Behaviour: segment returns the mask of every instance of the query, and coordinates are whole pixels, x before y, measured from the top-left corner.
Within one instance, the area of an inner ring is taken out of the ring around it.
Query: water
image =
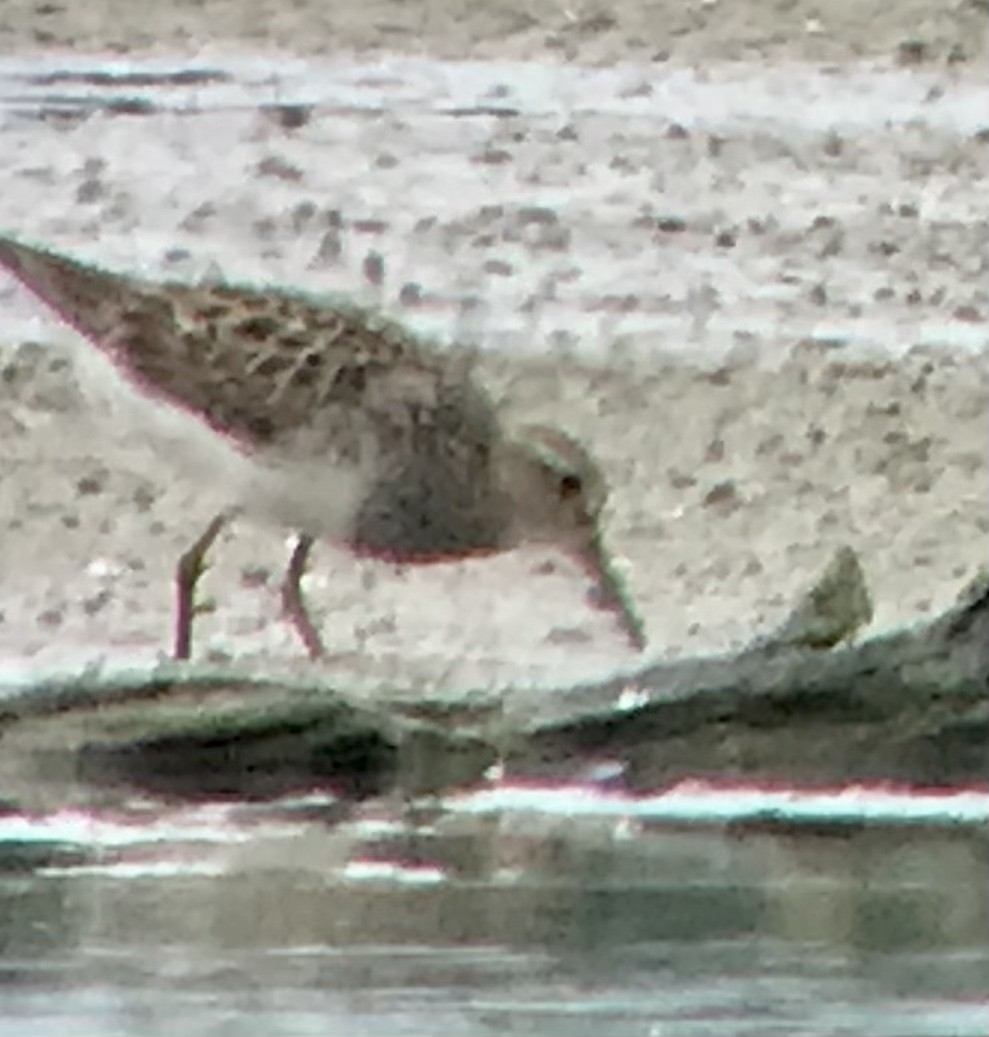
[[[791,823],[755,810],[727,825],[666,819],[566,809],[557,788],[537,807],[537,791],[528,789],[528,807],[481,811],[469,796],[405,822],[380,812],[338,824],[322,823],[318,798],[280,806],[209,806],[175,811],[146,804],[117,817],[77,814],[5,821],[0,886],[0,1035],[153,1034],[586,1035],[951,1035],[986,1034],[987,911],[985,826],[963,821],[949,804],[940,817],[904,805],[898,824],[869,825],[863,819],[881,804],[892,819],[892,798],[860,796],[863,821],[844,814]]]

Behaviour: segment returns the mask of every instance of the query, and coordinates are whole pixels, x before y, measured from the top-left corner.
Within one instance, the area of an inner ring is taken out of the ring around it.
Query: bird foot
[[[191,654],[193,620],[197,612],[195,601],[196,586],[206,570],[205,558],[226,522],[226,515],[218,515],[211,522],[205,531],[179,559],[175,571],[176,594],[176,611],[174,657],[178,660],[188,660]]]
[[[313,544],[313,539],[302,533],[298,539],[291,555],[281,590],[282,606],[286,617],[295,629],[312,660],[325,659],[327,654],[321,639],[311,619],[302,595],[301,582]]]

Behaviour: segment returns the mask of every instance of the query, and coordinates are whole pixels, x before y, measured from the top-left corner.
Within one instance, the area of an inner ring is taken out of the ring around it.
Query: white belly
[[[250,455],[181,407],[142,394],[120,374],[107,357],[89,343],[81,340],[71,355],[87,405],[102,425],[109,428],[115,439],[122,440],[129,450],[136,447],[147,456],[151,476],[200,482],[216,498],[256,519],[316,537],[344,538],[368,486],[368,476],[355,468],[337,466],[322,460],[289,461],[271,450]]]

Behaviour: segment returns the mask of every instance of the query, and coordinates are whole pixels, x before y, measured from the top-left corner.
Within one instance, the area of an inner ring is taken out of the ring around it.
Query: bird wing
[[[492,407],[471,380],[466,359],[424,343],[378,313],[342,300],[322,300],[274,289],[218,284],[156,283],[105,270],[63,255],[0,236],[0,263],[82,336],[106,353],[118,369],[140,391],[179,406],[206,421],[211,427],[251,450],[275,445],[314,457],[327,451],[348,462],[365,452],[417,455],[470,451],[496,427]]]

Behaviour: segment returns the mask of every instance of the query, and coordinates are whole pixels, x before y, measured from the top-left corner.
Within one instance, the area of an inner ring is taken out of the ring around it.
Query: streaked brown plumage
[[[601,602],[616,614],[631,645],[641,650],[645,643],[641,622],[630,607],[601,542],[597,522],[607,494],[602,474],[584,449],[563,432],[536,426],[509,436],[488,397],[472,379],[468,358],[421,341],[375,312],[336,300],[321,300],[277,289],[153,282],[110,272],[0,235],[0,264],[97,348],[112,370],[102,372],[129,384],[131,401],[140,401],[143,431],[179,469],[192,464],[229,489],[231,505],[180,560],[177,573],[178,606],[175,654],[190,655],[194,592],[206,553],[229,516],[245,510],[300,532],[283,588],[285,609],[313,657],[322,654],[322,643],[303,604],[299,584],[313,541],[326,537],[354,550],[417,563],[511,549],[525,543],[548,543],[578,556],[598,583]]]

